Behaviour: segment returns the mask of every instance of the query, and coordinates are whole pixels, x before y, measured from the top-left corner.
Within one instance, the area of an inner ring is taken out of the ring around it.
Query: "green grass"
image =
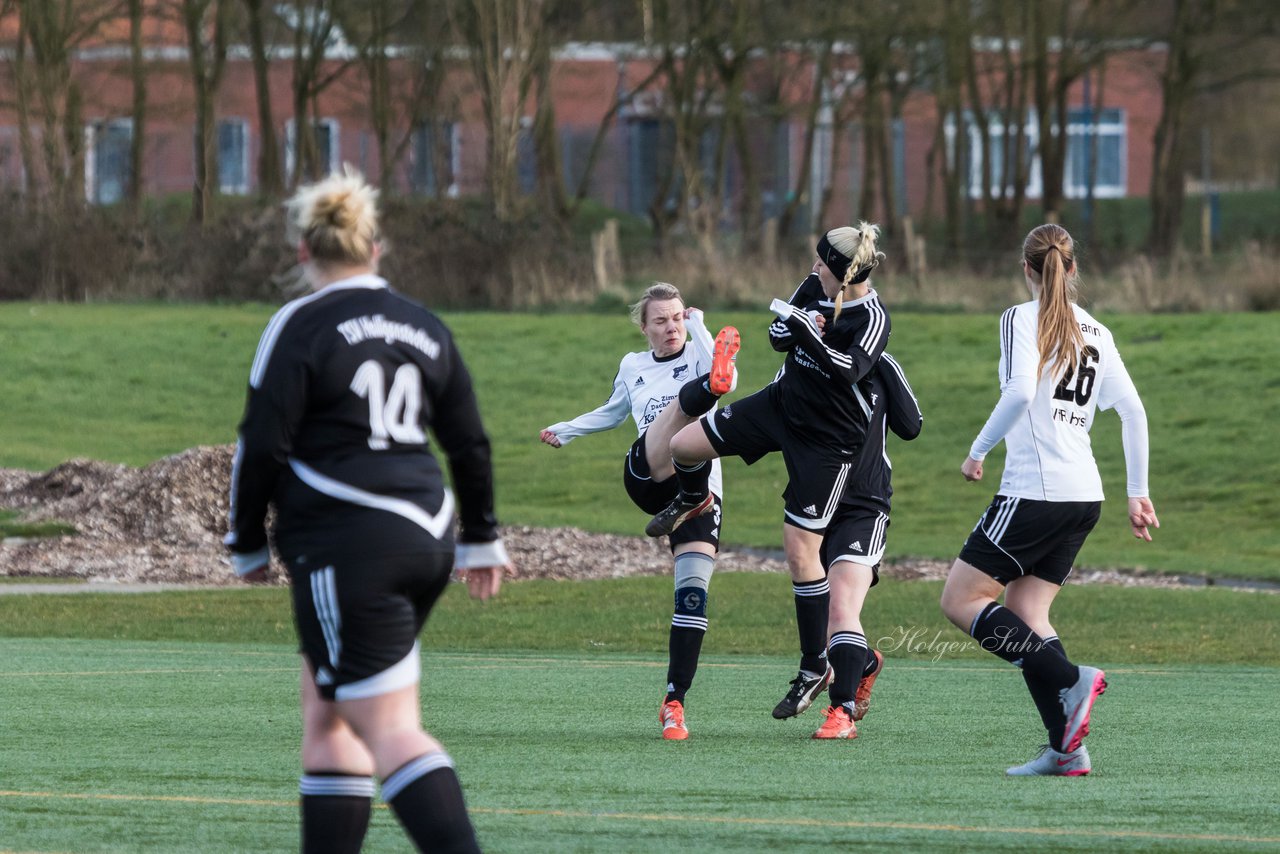
[[[57,536],[76,533],[73,525],[56,521],[30,522],[20,520],[18,511],[0,510],[0,540],[10,537],[20,537],[25,538]]]
[[[1163,526],[1152,545],[1133,542],[1125,524],[1124,471],[1117,417],[1100,412],[1094,430],[1094,445],[1110,500],[1080,559],[1080,566],[1144,568],[1168,572],[1280,579],[1280,459],[1263,439],[1280,418],[1280,316],[1271,314],[1106,317],[1147,406],[1151,428],[1151,487]],[[0,346],[6,354],[5,415],[0,421],[0,466],[43,469],[75,456],[140,465],[195,445],[233,442],[253,351],[271,306],[56,305],[0,304]],[[640,335],[619,315],[460,313],[447,315],[471,367],[494,446],[500,516],[504,522],[636,534],[644,521],[620,490],[620,460],[635,434],[631,424],[554,450],[537,442],[539,429],[602,403],[622,353],[644,346]],[[997,317],[895,312],[892,350],[907,369],[926,415],[924,432],[915,443],[891,442],[896,494],[888,557],[952,558],[998,486],[1002,451],[994,453],[983,484],[966,484],[957,472],[970,443],[996,401]],[[726,460],[725,542],[775,548],[780,542],[780,495],[786,479],[779,458],[748,467]],[[743,332],[740,395],[770,381],[780,359],[766,344],[764,313],[713,313],[711,323],[735,323]]]
[[[820,743],[809,740],[817,715],[779,723],[767,714],[795,664],[791,657],[706,656],[689,703],[690,741],[678,745],[659,740],[655,713],[663,671],[657,659],[619,654],[459,653],[432,645],[424,651],[423,707],[426,725],[454,755],[482,844],[494,852],[785,851],[867,850],[1252,851],[1280,846],[1280,780],[1273,670],[1234,666],[1109,667],[1110,689],[1097,708],[1089,744],[1096,772],[1086,779],[1007,780],[1002,769],[1030,757],[1042,734],[1018,676],[1004,665],[890,660],[856,742]],[[30,639],[0,641],[0,687],[5,703],[5,750],[0,753],[0,825],[5,849],[25,851],[233,852],[294,850],[297,838],[298,723],[295,655],[282,645]],[[365,851],[410,851],[389,811],[375,809]]]
[[[1275,619],[1276,595],[1212,589],[1176,590],[1091,585],[1066,587],[1055,606],[1055,625],[1077,658],[1152,665],[1185,662],[1280,666],[1280,626]],[[665,658],[670,613],[671,579],[650,577],[577,582],[533,581],[506,584],[500,597],[485,604],[473,601],[455,584],[434,610],[427,636],[448,638],[452,648],[474,652],[640,653]],[[214,591],[178,591],[131,595],[82,593],[0,596],[0,637],[294,644],[294,631],[285,589],[233,588]],[[784,656],[795,648],[794,613],[789,581],[782,575],[722,572],[713,577],[709,613],[714,625],[704,648],[712,654]],[[942,618],[938,605],[941,583],[883,581],[870,595],[863,617],[869,639],[886,654],[912,660],[987,661],[991,659]]]

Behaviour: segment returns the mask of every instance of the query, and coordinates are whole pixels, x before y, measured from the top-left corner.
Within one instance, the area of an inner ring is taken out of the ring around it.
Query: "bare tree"
[[[194,222],[203,224],[207,218],[218,177],[217,125],[214,102],[221,83],[226,59],[229,0],[182,0],[180,9],[188,43],[188,59],[194,94],[196,155],[191,217]]]
[[[1167,59],[1162,76],[1162,112],[1154,134],[1154,159],[1150,191],[1151,223],[1148,246],[1156,254],[1167,255],[1176,248],[1182,220],[1188,152],[1187,123],[1190,109],[1196,97],[1212,97],[1245,81],[1280,77],[1280,65],[1275,60],[1280,39],[1280,13],[1272,3],[1261,0],[1175,0],[1161,5],[1159,21],[1166,25]],[[1243,68],[1236,60],[1246,50],[1267,45],[1268,62]]]
[[[147,102],[147,69],[144,56],[142,35],[143,23],[143,0],[128,0],[128,7],[130,26],[130,73],[132,84],[132,136],[130,148],[130,171],[127,194],[131,208],[136,212],[141,202],[143,183],[143,171],[146,136]]]
[[[269,81],[270,60],[265,33],[266,22],[263,0],[244,0],[247,14],[247,31],[255,84],[259,131],[258,184],[259,192],[269,196],[279,195],[283,190],[283,181]]]
[[[329,165],[320,163],[316,123],[316,105],[319,95],[347,71],[351,61],[345,58],[329,63],[330,48],[338,46],[342,40],[335,13],[341,0],[295,0],[289,9],[290,25],[293,29],[292,104],[293,108],[292,135],[293,168],[289,177],[290,186],[296,186],[301,181],[320,177],[328,171]]]
[[[487,177],[493,213],[501,221],[509,220],[516,215],[519,193],[518,159],[520,138],[525,129],[525,110],[535,78],[535,59],[545,47],[542,41],[549,37],[548,17],[554,10],[555,0],[459,0],[452,8],[455,26],[467,45],[473,73],[480,92],[487,136],[486,145]]]
[[[77,47],[96,34],[104,21],[118,13],[118,0],[43,0],[18,4],[18,41],[14,53],[14,75],[18,95],[24,163],[28,175],[44,174],[55,208],[79,203],[84,197],[84,132],[80,84],[72,73],[72,57]],[[33,136],[27,116],[34,112],[40,119],[41,156],[38,169]]]
[[[783,235],[791,234],[800,213],[812,203],[809,192],[812,177],[814,153],[832,70],[835,34],[830,30],[817,38],[812,50],[813,60],[811,64],[812,74],[810,97],[804,105],[802,146],[801,157],[795,185],[779,218],[779,233]]]
[[[962,0],[945,0],[941,25],[936,38],[940,48],[941,60],[935,76],[934,94],[938,105],[938,116],[933,144],[926,158],[933,168],[928,171],[933,175],[935,167],[942,183],[945,242],[949,249],[959,249],[962,244],[962,224],[968,156],[968,135],[965,129],[963,93],[966,73],[972,62],[972,44],[973,32],[968,12]],[[947,127],[952,131],[948,139]]]

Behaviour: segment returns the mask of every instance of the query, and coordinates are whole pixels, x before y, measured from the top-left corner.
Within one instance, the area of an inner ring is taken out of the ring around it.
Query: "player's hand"
[[[562,446],[562,443],[559,437],[553,432],[549,430],[542,430],[540,434],[540,440],[545,443],[553,447],[558,448]]]
[[[825,334],[825,325],[826,321],[824,315],[817,311],[813,311],[809,313],[813,319],[818,331],[821,336]]]
[[[983,461],[974,460],[972,457],[967,457],[961,467],[961,472],[967,481],[973,482],[980,481],[983,476]]]
[[[1128,498],[1128,505],[1129,519],[1133,533],[1136,538],[1150,542],[1152,537],[1149,531],[1150,525],[1158,529],[1160,525],[1151,501],[1148,497]]]
[[[475,567],[461,571],[468,588],[471,598],[483,601],[497,595],[500,589],[502,578],[505,572],[515,568],[510,564],[501,566]]]

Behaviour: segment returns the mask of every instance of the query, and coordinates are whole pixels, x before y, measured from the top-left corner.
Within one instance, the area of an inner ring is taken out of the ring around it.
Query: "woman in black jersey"
[[[289,203],[290,221],[311,293],[282,307],[268,323],[254,359],[232,475],[229,545],[236,572],[250,582],[265,580],[269,557],[265,520],[269,503],[275,507],[274,545],[289,574],[303,658],[301,695],[303,719],[301,798],[302,851],[359,852],[369,819],[376,775],[385,799],[419,849],[436,851],[478,851],[451,758],[420,725],[418,634],[456,566],[475,598],[497,594],[504,571],[511,569],[494,517],[490,451],[467,370],[448,330],[434,314],[391,290],[376,272],[381,251],[375,190],[349,170],[299,190]],[[462,531],[454,545],[454,498],[426,441],[429,428],[449,461]]]
[[[918,437],[924,418],[902,367],[885,351],[872,371],[858,383],[866,400],[872,405],[865,440],[855,460],[838,507],[824,534],[820,556],[830,587],[828,659],[834,675],[828,689],[830,701],[823,722],[812,736],[817,739],[849,739],[858,737],[856,724],[867,712],[872,688],[883,669],[884,655],[868,645],[860,614],[871,587],[878,583],[878,570],[886,548],[890,516],[892,467],[885,446],[889,430],[908,442]]]
[[[777,317],[768,329],[772,347],[787,354],[781,371],[770,385],[680,430],[670,444],[682,494],[652,520],[645,533],[659,537],[713,507],[707,486],[711,459],[734,454],[750,465],[770,452],[781,451],[789,478],[784,494],[783,543],[792,577],[801,649],[800,673],[773,712],[774,718],[788,718],[805,711],[833,676],[826,659],[829,589],[820,554],[823,535],[836,510],[865,437],[871,406],[858,384],[875,366],[889,338],[890,320],[868,278],[885,255],[875,248],[879,230],[871,223],[828,230],[819,241],[813,271],[789,302],[775,299],[770,307]]]

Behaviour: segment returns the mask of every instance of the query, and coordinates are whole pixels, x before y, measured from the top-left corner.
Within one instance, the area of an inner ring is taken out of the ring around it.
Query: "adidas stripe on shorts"
[[[873,572],[872,587],[879,582],[878,569],[884,554],[887,542],[888,514],[866,508],[843,506],[832,520],[825,533],[821,548],[822,565],[829,571],[834,564],[842,560],[870,567]]]
[[[1026,575],[1032,575],[1058,585],[1065,584],[1077,555],[1099,518],[1101,501],[1053,502],[996,495],[961,549],[959,558],[1004,584]]]
[[[453,551],[416,551],[389,555],[372,552],[361,557],[315,554],[287,561],[301,650],[311,669],[320,695],[329,700],[355,699],[388,693],[420,680],[417,640],[431,609],[449,581],[453,563]]]
[[[749,466],[773,451],[781,451],[788,476],[788,483],[783,493],[785,522],[820,534],[826,529],[837,510],[854,461],[855,449],[835,449],[813,444],[807,437],[793,433],[787,426],[772,392],[776,383],[703,417],[699,422],[712,446],[720,456],[740,456]]]

